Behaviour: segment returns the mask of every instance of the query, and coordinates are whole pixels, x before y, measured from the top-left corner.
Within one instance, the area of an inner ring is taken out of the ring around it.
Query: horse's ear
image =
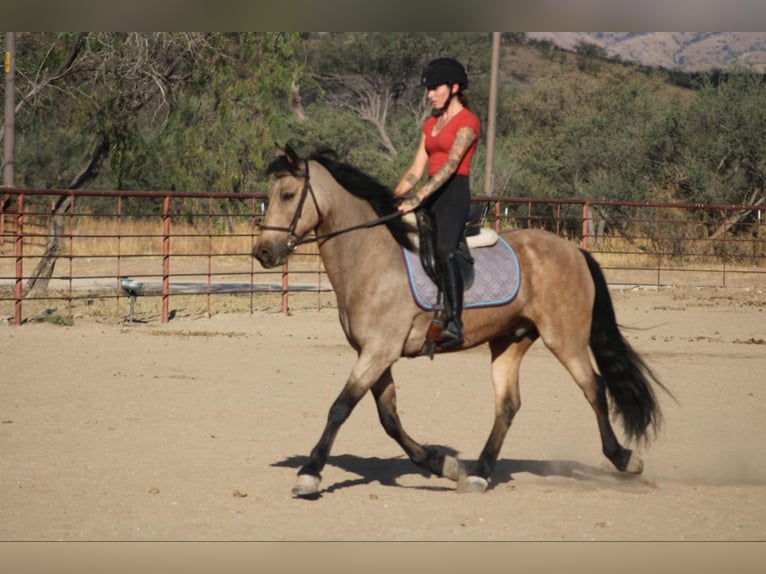
[[[299,168],[299,158],[297,154],[289,144],[286,144],[283,151],[286,158],[291,167],[295,169]]]
[[[285,172],[295,176],[299,176],[303,174],[303,161],[288,143],[282,148],[276,145],[275,158],[271,163],[267,169],[267,173],[272,174],[277,174]]]

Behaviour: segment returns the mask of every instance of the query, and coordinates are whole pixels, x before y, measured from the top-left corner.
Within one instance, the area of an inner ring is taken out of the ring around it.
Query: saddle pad
[[[518,292],[520,275],[518,259],[514,251],[504,238],[499,237],[497,243],[491,247],[475,248],[470,251],[474,261],[475,279],[473,284],[464,294],[464,308],[472,308],[501,305],[512,301]],[[402,249],[414,300],[423,310],[434,310],[437,298],[437,288],[425,272],[420,261],[419,254]]]

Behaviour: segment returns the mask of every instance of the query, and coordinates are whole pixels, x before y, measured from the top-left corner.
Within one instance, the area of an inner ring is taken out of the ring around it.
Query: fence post
[[[24,194],[19,194],[17,198],[16,232],[15,243],[15,255],[16,259],[15,266],[15,292],[14,323],[16,326],[20,326],[22,322],[23,276],[23,238],[24,198]]]
[[[589,219],[589,210],[590,204],[587,200],[583,205],[582,220],[582,229],[581,248],[587,250],[588,248]]]
[[[162,323],[167,323],[169,315],[169,266],[170,250],[169,246],[170,238],[170,217],[169,213],[170,201],[170,196],[166,195],[163,200],[163,264],[162,287]]]
[[[76,197],[73,193],[71,196],[71,203],[69,209],[69,234],[66,233],[66,223],[62,221],[62,243],[68,234],[69,244],[68,271],[68,291],[67,306],[69,319],[73,317],[73,313],[72,304],[74,295],[73,288],[73,264],[74,252],[73,248],[74,230],[74,216],[76,209]]]
[[[288,314],[289,307],[288,302],[288,293],[289,289],[288,280],[288,264],[284,263],[282,267],[282,291],[281,295],[282,301],[281,308],[282,306],[282,313],[286,315]]]
[[[208,235],[207,272],[206,314],[206,318],[211,318],[212,314],[211,298],[212,288],[212,256],[213,244],[214,206],[213,197],[211,196],[208,201],[208,223],[207,227],[208,231]]]
[[[252,199],[251,215],[252,213],[250,232],[250,246],[251,250],[249,258],[250,270],[250,310],[251,316],[254,312],[254,306],[255,258],[252,253],[252,249],[255,244],[256,224],[255,208],[256,210],[256,199],[254,196]]]
[[[721,235],[721,249],[720,249],[722,264],[722,287],[726,287],[726,261],[728,254],[728,247],[726,237],[727,232],[725,226],[723,232]],[[726,222],[727,218],[727,213],[725,210],[721,210],[721,217],[722,221]]]
[[[663,238],[661,234],[660,217],[660,211],[655,209],[655,236],[658,240],[657,259],[657,272],[656,285],[659,290],[661,283],[661,274],[663,250]]]
[[[320,255],[317,253],[317,307],[317,311],[321,310],[322,283],[322,273],[323,263]]]
[[[531,229],[531,221],[532,213],[531,215],[532,207],[532,202],[528,200],[527,205],[527,223],[526,227]]]
[[[122,224],[122,196],[118,196],[117,201],[117,219],[116,258],[117,275],[116,280],[116,315],[119,321],[120,313],[120,295],[122,291],[121,286],[121,278],[122,274],[121,265],[121,246]]]

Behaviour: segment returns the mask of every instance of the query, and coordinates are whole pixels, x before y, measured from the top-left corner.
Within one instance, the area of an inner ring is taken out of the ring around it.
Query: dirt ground
[[[77,540],[250,540],[263,541],[390,540],[750,541],[766,539],[766,304],[766,288],[745,290],[705,289],[630,290],[613,292],[618,317],[626,335],[673,392],[678,403],[660,393],[666,423],[656,441],[641,450],[646,469],[641,476],[621,476],[602,457],[593,413],[564,369],[539,342],[528,354],[521,369],[522,407],[509,434],[487,493],[458,495],[450,481],[421,473],[380,428],[371,397],[366,397],[341,430],[323,475],[322,494],[317,500],[294,499],[290,493],[297,470],[320,435],[327,411],[354,363],[354,353],[345,343],[334,309],[298,311],[289,316],[269,312],[216,314],[211,319],[179,317],[164,325],[157,321],[134,324],[78,319],[73,327],[42,323],[0,327],[0,453],[0,541]],[[394,368],[401,417],[408,432],[422,442],[452,448],[468,462],[476,458],[491,428],[493,404],[486,347],[446,356],[401,360]]]

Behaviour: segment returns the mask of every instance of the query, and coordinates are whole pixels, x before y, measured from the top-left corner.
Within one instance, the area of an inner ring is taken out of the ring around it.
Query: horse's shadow
[[[386,486],[436,491],[450,491],[455,489],[454,484],[435,483],[427,486],[403,486],[398,480],[406,475],[433,476],[429,472],[416,466],[411,460],[402,456],[392,458],[364,457],[348,454],[329,456],[327,464],[331,465],[358,476],[358,478],[347,480],[330,485],[321,492],[328,494],[342,489],[376,482]],[[492,475],[488,489],[491,490],[501,485],[513,482],[515,474],[527,473],[542,478],[556,477],[591,483],[595,486],[613,484],[618,482],[642,480],[637,475],[621,473],[613,469],[604,469],[570,460],[535,460],[512,459],[508,460],[498,460]],[[295,455],[271,465],[275,467],[299,468],[309,461],[308,457]],[[455,450],[444,447],[435,447],[440,452],[453,456],[457,455]],[[471,469],[476,461],[460,459],[465,469]]]
[[[399,478],[409,475],[432,476],[429,472],[416,466],[410,459],[402,457],[389,458],[369,457],[360,457],[355,455],[346,454],[342,455],[333,455],[328,458],[327,464],[359,476],[357,478],[347,480],[330,485],[322,490],[323,493],[331,493],[346,488],[378,482],[385,486],[392,486],[403,487],[398,482]],[[300,468],[310,460],[307,456],[292,456],[271,465],[275,467],[281,467]],[[449,486],[433,484],[435,485],[410,487],[427,490],[452,490]]]

